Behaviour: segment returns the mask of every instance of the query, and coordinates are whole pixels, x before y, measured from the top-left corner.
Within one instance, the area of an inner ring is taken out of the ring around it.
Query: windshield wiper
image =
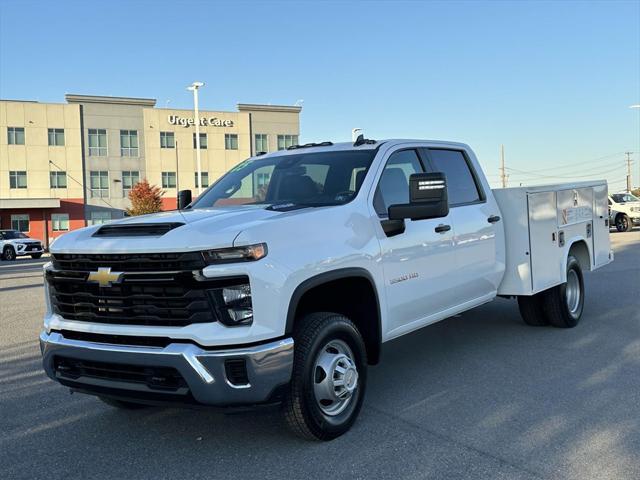
[[[268,210],[277,211],[288,211],[305,208],[311,208],[342,205],[342,203],[334,202],[283,202],[285,203],[273,204],[265,208]]]

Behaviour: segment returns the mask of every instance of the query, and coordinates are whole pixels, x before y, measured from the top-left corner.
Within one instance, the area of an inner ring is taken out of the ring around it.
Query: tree
[[[150,185],[146,178],[132,187],[128,196],[131,202],[131,208],[127,208],[127,213],[132,216],[154,213],[158,212],[162,210],[162,196],[164,195],[164,191],[159,187],[155,185]]]

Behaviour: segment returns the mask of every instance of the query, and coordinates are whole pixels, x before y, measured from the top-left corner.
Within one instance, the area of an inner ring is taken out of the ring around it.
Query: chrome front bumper
[[[261,345],[221,350],[205,350],[193,344],[173,343],[165,347],[154,347],[99,343],[69,339],[56,332],[48,334],[43,331],[39,337],[44,369],[49,377],[68,386],[89,393],[125,398],[129,395],[133,399],[157,398],[158,394],[171,401],[223,406],[258,404],[269,400],[276,389],[290,381],[293,362],[293,339],[288,338]],[[78,360],[144,367],[171,367],[178,371],[188,387],[174,391],[160,390],[144,384],[116,378],[97,378],[93,376],[78,376],[68,379],[55,368],[55,357]],[[245,361],[248,383],[241,385],[233,385],[226,376],[225,361],[240,359]]]

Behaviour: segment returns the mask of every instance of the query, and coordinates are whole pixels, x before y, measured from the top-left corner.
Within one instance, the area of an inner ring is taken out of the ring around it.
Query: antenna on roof
[[[363,133],[361,133],[363,129],[357,128],[352,129],[352,134],[353,146],[357,147],[366,144],[374,144],[377,142],[374,140],[365,138]]]

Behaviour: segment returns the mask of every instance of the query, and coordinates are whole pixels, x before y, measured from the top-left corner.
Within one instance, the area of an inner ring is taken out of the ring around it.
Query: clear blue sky
[[[351,127],[362,127],[371,138],[407,137],[456,140],[469,142],[496,183],[500,143],[505,145],[508,167],[538,175],[511,173],[510,183],[553,180],[539,175],[565,177],[590,175],[609,178],[613,189],[622,188],[625,172],[622,151],[635,151],[634,184],[640,183],[640,111],[627,108],[640,102],[640,1],[502,2],[220,2],[110,1],[90,2],[5,0],[0,7],[0,98],[63,102],[65,92],[157,98],[159,106],[191,108],[191,97],[184,87],[195,79],[208,83],[201,93],[202,109],[234,109],[237,102],[288,104],[305,99],[301,123],[303,141],[349,140]]]

